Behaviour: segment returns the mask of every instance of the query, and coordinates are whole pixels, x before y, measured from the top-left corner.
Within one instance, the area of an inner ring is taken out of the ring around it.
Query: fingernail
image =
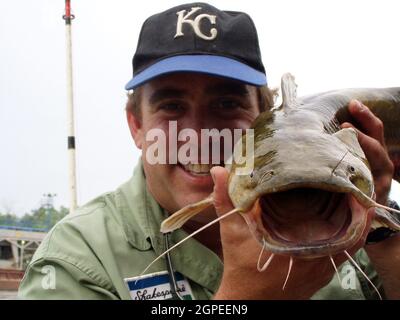
[[[215,183],[215,174],[214,176],[213,168],[211,168],[210,173],[210,174],[212,178],[214,183]]]
[[[360,111],[362,111],[364,109],[362,103],[359,101],[358,100],[354,100],[355,102],[356,108]]]

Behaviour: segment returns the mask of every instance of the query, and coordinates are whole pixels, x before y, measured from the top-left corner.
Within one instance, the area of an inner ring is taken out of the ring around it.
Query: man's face
[[[209,148],[211,155],[211,138],[206,145],[200,145],[201,129],[242,129],[248,128],[259,113],[258,97],[256,88],[239,82],[206,75],[191,73],[177,73],[161,77],[144,84],[140,89],[140,105],[141,115],[140,119],[128,114],[128,120],[131,131],[137,146],[142,149],[142,156],[148,189],[160,205],[170,213],[174,212],[187,205],[198,201],[208,196],[213,191],[213,182],[209,172],[211,165],[205,166],[182,165],[178,159],[178,163],[160,164],[151,164],[146,155],[148,148],[156,142],[145,137],[150,130],[157,128],[165,132],[167,144],[166,155],[167,162],[169,154],[174,151],[169,150],[169,126],[171,121],[176,121],[178,134],[182,129],[191,128],[196,132],[199,139],[198,150],[198,162],[200,163],[201,148]],[[187,141],[177,141],[178,150]],[[224,159],[223,154],[220,159]]]

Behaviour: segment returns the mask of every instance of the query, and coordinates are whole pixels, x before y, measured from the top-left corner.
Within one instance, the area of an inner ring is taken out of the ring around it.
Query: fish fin
[[[168,233],[180,228],[190,219],[213,204],[213,194],[204,199],[196,203],[188,205],[179,210],[170,216],[162,222],[160,230],[163,233]]]
[[[358,141],[356,129],[355,131],[354,128],[345,128],[340,130],[332,135],[336,137],[348,146],[351,147],[348,149],[352,151],[351,152],[359,157],[364,159],[365,155]]]
[[[295,78],[292,74],[288,73],[286,73],[282,76],[281,80],[282,100],[282,104],[283,108],[284,108],[288,107],[296,103],[295,102],[297,97],[297,85],[295,82]]]
[[[388,228],[394,231],[400,231],[400,216],[397,216],[396,213],[391,213],[386,210],[382,208],[375,208],[375,217],[373,221],[372,220],[371,228],[376,229],[383,227],[384,228]]]

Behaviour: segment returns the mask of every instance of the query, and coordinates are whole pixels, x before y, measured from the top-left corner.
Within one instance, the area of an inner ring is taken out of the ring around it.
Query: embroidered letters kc
[[[209,31],[210,35],[204,34],[200,28],[202,18],[203,19],[207,19],[212,25],[216,25],[216,16],[207,14],[198,14],[195,18],[191,20],[192,15],[201,10],[201,7],[193,7],[190,12],[186,13],[186,10],[184,10],[177,12],[178,17],[177,24],[177,28],[176,33],[174,39],[185,35],[182,33],[182,25],[185,23],[191,25],[196,35],[201,38],[205,40],[212,40],[216,38],[218,32],[216,28],[211,28]]]

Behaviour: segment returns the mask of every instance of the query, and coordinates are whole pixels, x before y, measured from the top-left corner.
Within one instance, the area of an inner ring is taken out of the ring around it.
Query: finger
[[[351,124],[346,122],[341,125],[342,128],[352,128],[356,130],[359,143],[365,154],[367,158],[370,163],[372,171],[387,172],[390,174],[392,170],[391,167],[393,166],[391,161],[383,145],[378,141],[374,138],[369,136],[362,132]]]
[[[220,216],[234,209],[234,205],[232,203],[228,193],[228,179],[229,175],[228,171],[224,168],[219,166],[214,166],[210,171],[212,177],[214,181],[214,192],[213,190],[214,205],[217,215]],[[223,240],[229,239],[228,242],[233,243],[237,240],[243,241],[241,239],[249,236],[249,230],[243,217],[239,214],[234,214],[228,218],[220,221],[221,232],[221,236]]]
[[[376,201],[379,203],[386,204],[387,199],[390,189],[394,172],[394,166],[385,148],[376,140],[368,136],[360,131],[351,124],[349,123],[343,123],[341,126],[344,128],[348,128],[350,127],[356,130],[361,148],[362,148],[371,167],[371,171],[374,177],[374,181],[377,197]]]
[[[229,173],[224,167],[216,166],[209,170],[214,182],[214,206],[218,215],[221,215],[232,210],[234,207],[230,199],[228,192],[228,179]]]
[[[370,109],[357,100],[352,100],[349,105],[349,112],[359,125],[360,127],[359,129],[369,136],[375,139],[380,142],[383,146],[385,145],[384,138],[384,129],[383,122],[370,111]]]
[[[381,157],[383,152],[384,154],[385,152],[384,147],[377,140],[370,136],[369,136],[361,131],[353,125],[349,123],[346,122],[341,125],[342,128],[351,128],[355,129],[357,133],[357,137],[361,147],[366,155],[368,159],[374,159],[375,162],[377,158],[377,157]]]

